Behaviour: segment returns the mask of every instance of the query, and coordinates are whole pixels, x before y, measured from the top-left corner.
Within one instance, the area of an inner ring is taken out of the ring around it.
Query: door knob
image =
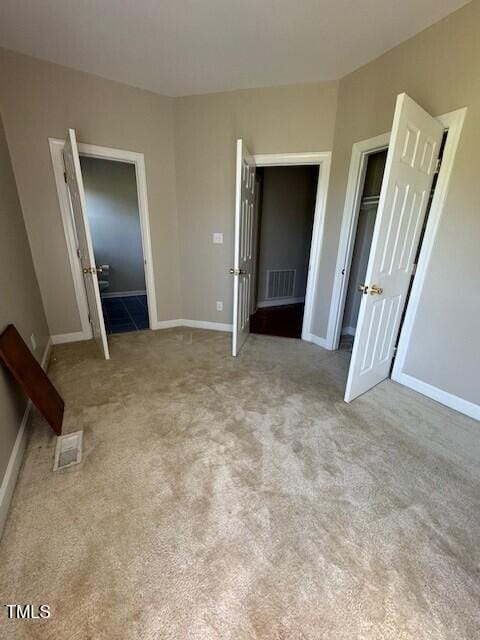
[[[380,287],[376,285],[369,286],[364,284],[360,284],[357,289],[361,292],[365,294],[370,293],[370,295],[381,295],[383,292],[383,288]]]
[[[228,272],[232,275],[238,276],[239,275],[244,275],[248,273],[246,270],[240,269],[230,268]]]
[[[376,285],[372,285],[369,290],[370,295],[381,295],[383,292],[383,288],[380,287]]]

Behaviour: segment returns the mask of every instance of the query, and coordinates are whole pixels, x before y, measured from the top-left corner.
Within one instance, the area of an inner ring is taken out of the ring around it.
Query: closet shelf
[[[363,197],[361,201],[360,208],[368,208],[379,204],[379,195],[375,195],[373,196],[369,196]]]

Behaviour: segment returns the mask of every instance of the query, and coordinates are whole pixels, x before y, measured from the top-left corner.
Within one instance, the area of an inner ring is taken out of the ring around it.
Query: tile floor
[[[103,312],[107,334],[111,334],[122,333],[145,329],[149,329],[149,321],[146,295],[140,295],[136,296],[125,296],[102,298],[102,302]]]

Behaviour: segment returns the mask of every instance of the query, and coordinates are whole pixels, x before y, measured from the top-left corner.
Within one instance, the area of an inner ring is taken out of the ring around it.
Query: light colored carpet
[[[329,352],[295,340],[252,335],[239,359],[229,357],[229,335],[207,331],[172,330],[112,336],[112,361],[102,361],[92,343],[57,346],[50,371],[68,406],[67,430],[85,429],[85,451],[82,466],[52,474],[54,438],[42,420],[36,419],[0,550],[0,601],[51,605],[53,617],[46,621],[0,621],[1,639],[70,640],[245,640],[249,639],[294,640],[474,640],[480,637],[480,425],[388,380],[349,406],[341,401],[349,354]]]

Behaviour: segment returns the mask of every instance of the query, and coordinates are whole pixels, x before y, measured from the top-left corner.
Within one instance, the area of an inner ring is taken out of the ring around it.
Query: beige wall
[[[319,275],[321,296],[316,302],[317,312],[314,332],[320,336],[326,336],[329,302],[331,294],[351,151],[353,143],[390,130],[396,95],[405,91],[434,116],[468,105],[468,113],[458,151],[445,210],[440,226],[417,316],[410,349],[406,362],[406,372],[430,384],[475,403],[480,403],[478,317],[480,306],[480,263],[479,256],[480,234],[480,182],[478,178],[480,138],[480,1],[475,1],[376,60],[341,80],[339,93],[330,188],[328,200],[324,243]]]
[[[396,95],[404,91],[435,116],[465,105],[470,108],[458,152],[445,212],[439,231],[416,321],[411,349],[406,362],[406,372],[472,402],[480,402],[478,379],[479,346],[475,321],[480,305],[478,245],[480,237],[478,154],[480,142],[480,0],[476,0],[402,45],[337,82],[259,89],[170,99],[6,51],[0,51],[0,102],[31,246],[51,333],[76,332],[80,327],[46,138],[63,136],[68,126],[76,127],[80,141],[145,152],[159,320],[179,317],[209,321],[232,322],[232,281],[227,269],[232,265],[235,139],[242,136],[253,153],[263,153],[334,150],[317,298],[315,302],[313,333],[325,338],[352,143],[390,130]],[[224,232],[224,245],[212,245],[212,232]],[[224,312],[216,312],[215,300],[224,300]]]
[[[120,148],[144,153],[145,157],[158,311],[159,319],[179,318],[180,312],[179,272],[174,160],[173,100],[83,73],[0,49],[0,109],[3,114],[5,127],[34,261],[51,333],[58,334],[80,331],[81,327],[49,152],[48,137],[64,138],[68,127],[74,127],[81,142]]]
[[[9,51],[0,48],[0,102],[34,260],[51,334],[78,332],[81,328],[48,147],[48,137],[63,138],[68,127],[75,127],[79,141],[141,152],[145,154],[154,265],[159,320],[182,317],[231,323],[232,305],[232,283],[228,271],[232,260],[235,139],[243,136],[253,152],[325,151],[332,148],[338,82],[250,90],[174,99],[167,98]],[[212,231],[224,231],[224,245],[212,245]],[[215,309],[215,300],[224,300],[224,312],[218,313]],[[181,243],[179,247],[178,225],[181,230]]]
[[[235,140],[243,137],[251,153],[265,153],[327,151],[332,147],[337,95],[337,82],[259,89],[190,97],[177,99],[175,107],[177,196],[179,218],[183,313],[184,318],[231,323],[232,319],[232,280],[227,270],[232,266],[235,159]],[[212,234],[215,230],[224,233],[224,245],[212,245]],[[217,312],[214,305],[217,300],[224,300],[224,312]]]
[[[48,330],[23,219],[1,118],[0,119],[0,334],[10,322],[15,325],[26,342],[31,347],[30,336],[34,334],[36,341],[35,357],[41,362],[48,340]],[[25,410],[27,402],[25,397],[3,365],[0,363],[0,485],[3,478]]]
[[[258,276],[258,302],[265,302],[267,293],[267,270],[288,269],[295,269],[296,274],[293,298],[305,297],[307,278],[318,178],[318,166],[296,166],[292,167],[265,167],[263,177]]]

